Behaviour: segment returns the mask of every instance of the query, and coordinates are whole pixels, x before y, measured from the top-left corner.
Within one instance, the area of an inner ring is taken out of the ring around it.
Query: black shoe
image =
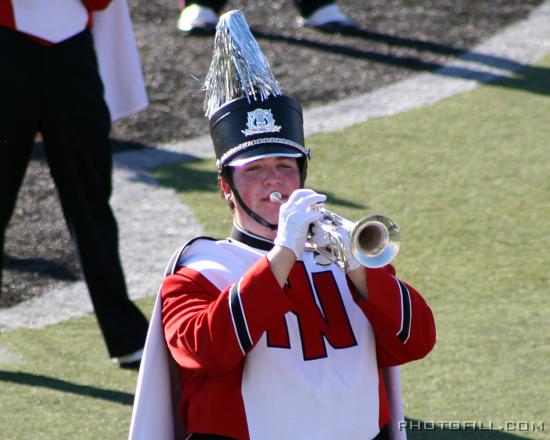
[[[188,35],[201,36],[214,36],[216,31],[216,25],[214,24],[206,24],[202,25],[199,25],[194,27],[187,31],[183,31],[184,33]]]
[[[126,369],[130,369],[139,370],[139,369],[143,354],[143,348],[131,353],[126,355],[113,358],[113,362],[118,364],[120,368]]]
[[[141,362],[140,360],[137,361],[125,363],[119,363],[119,367],[122,369],[132,370],[139,371]]]
[[[333,34],[353,35],[357,35],[362,32],[358,25],[340,22],[329,22],[324,24],[315,26],[308,26],[316,29],[322,32]]]

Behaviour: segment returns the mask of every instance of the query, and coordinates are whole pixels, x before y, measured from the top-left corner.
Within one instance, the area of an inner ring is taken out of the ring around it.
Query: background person
[[[92,12],[106,8],[110,0],[67,0],[22,2],[18,0],[0,0],[0,44],[3,53],[0,63],[0,216],[0,258],[3,258],[5,233],[17,199],[17,195],[30,159],[36,133],[41,132],[47,161],[60,198],[62,209],[72,237],[76,244],[84,277],[88,287],[98,322],[110,356],[124,366],[132,366],[140,360],[148,326],[147,320],[129,298],[118,252],[118,234],[116,221],[110,206],[112,161],[109,137],[111,117],[104,98],[104,88],[100,76],[91,32]]]

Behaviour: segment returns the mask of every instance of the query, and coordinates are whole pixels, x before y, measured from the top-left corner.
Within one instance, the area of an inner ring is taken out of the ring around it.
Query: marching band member
[[[199,237],[175,252],[161,287],[154,320],[157,342],[160,332],[179,377],[178,417],[189,439],[390,439],[392,414],[383,369],[425,357],[435,344],[435,323],[430,307],[413,287],[397,277],[393,265],[371,270],[359,264],[350,253],[346,269],[306,249],[312,223],[315,242],[323,241],[315,227],[325,214],[315,207],[326,198],[305,186],[310,151],[304,146],[302,111],[298,102],[280,92],[265,59],[239,10],[222,15],[217,28],[213,60],[206,81],[206,108],[219,171],[221,194],[232,210],[234,223],[230,238],[221,240]],[[156,401],[139,389],[148,380],[145,371],[140,372],[137,400]],[[342,233],[348,252],[350,239]],[[148,367],[147,349],[142,369]],[[133,433],[138,416],[134,410]]]

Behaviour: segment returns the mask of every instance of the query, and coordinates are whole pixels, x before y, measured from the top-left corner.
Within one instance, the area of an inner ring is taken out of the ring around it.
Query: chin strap
[[[230,187],[236,199],[239,204],[250,217],[255,221],[261,225],[270,229],[271,230],[277,230],[279,224],[274,224],[269,222],[257,214],[248,207],[241,198],[239,193],[233,184],[231,176],[228,176],[227,180]]]

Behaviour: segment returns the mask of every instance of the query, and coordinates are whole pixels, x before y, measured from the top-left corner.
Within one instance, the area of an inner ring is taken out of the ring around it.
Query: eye
[[[259,170],[261,168],[259,164],[250,164],[243,170],[246,172],[253,172]]]
[[[292,160],[286,160],[279,162],[278,165],[279,168],[285,170],[292,170],[297,169],[296,164],[296,162]]]

